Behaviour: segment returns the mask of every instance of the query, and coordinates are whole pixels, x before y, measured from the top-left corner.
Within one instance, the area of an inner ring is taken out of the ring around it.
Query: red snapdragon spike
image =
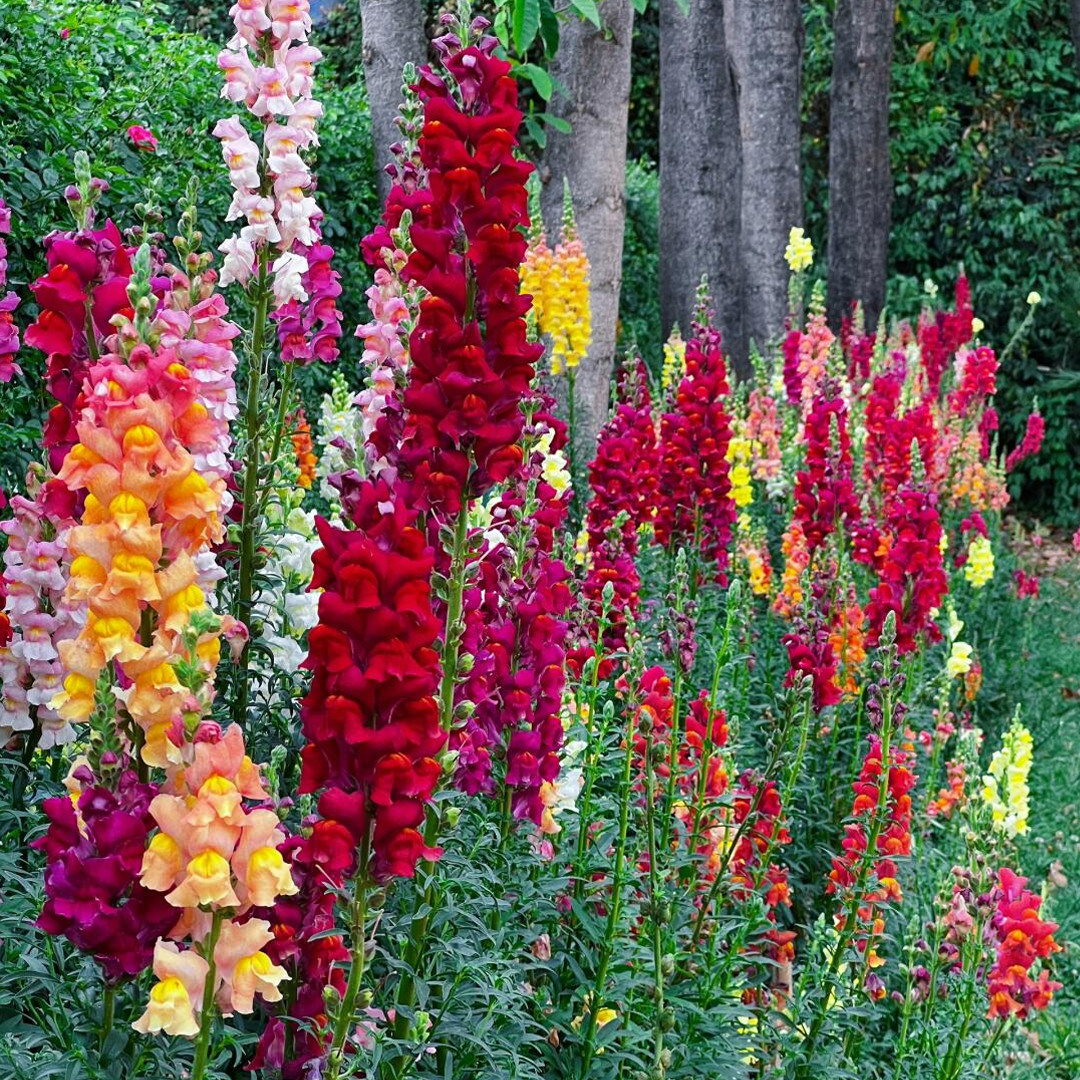
[[[851,444],[847,421],[847,407],[837,391],[823,386],[823,391],[815,398],[805,423],[806,454],[804,468],[797,473],[794,496],[794,518],[801,526],[811,552],[819,548],[830,535],[845,522],[852,524],[860,519],[860,511],[853,485]]]
[[[994,351],[987,346],[980,346],[975,349],[962,352],[958,361],[959,371],[958,384],[948,396],[949,407],[955,416],[964,416],[970,414],[996,393],[996,375],[999,366]]]
[[[1023,461],[1038,454],[1041,448],[1045,432],[1045,421],[1037,411],[1033,411],[1028,417],[1022,442],[1010,452],[1006,460],[1006,471],[1010,472],[1014,469]]]
[[[941,633],[931,614],[939,607],[949,588],[940,547],[942,528],[935,495],[921,489],[908,487],[900,490],[889,511],[883,530],[888,549],[880,559],[878,583],[870,592],[870,601],[866,609],[869,626],[868,640],[872,645],[878,642],[888,612],[893,611],[896,621],[896,643],[901,655],[917,648],[919,636],[924,633],[931,641],[940,640]]]
[[[670,548],[698,542],[702,554],[716,564],[717,580],[725,581],[736,506],[730,497],[730,465],[726,456],[731,437],[731,425],[724,401],[728,387],[719,333],[710,326],[698,325],[686,348],[686,373],[678,388],[674,410],[663,415],[660,422],[659,483],[655,530],[657,543]]]
[[[936,399],[939,393],[942,377],[951,359],[962,346],[971,340],[973,331],[973,312],[969,287],[966,277],[961,275],[957,281],[955,293],[955,312],[940,311],[920,319],[917,335],[923,368],[925,399]]]

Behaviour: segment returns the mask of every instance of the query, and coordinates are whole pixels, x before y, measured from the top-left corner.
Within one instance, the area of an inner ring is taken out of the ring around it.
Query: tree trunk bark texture
[[[568,135],[550,130],[541,170],[543,214],[549,233],[557,233],[562,217],[564,177],[569,181],[578,226],[590,263],[590,297],[592,320],[592,345],[577,374],[578,407],[576,441],[587,460],[591,460],[599,427],[607,420],[612,370],[615,360],[626,204],[625,183],[628,109],[631,79],[631,48],[633,16],[632,0],[605,0],[600,6],[603,30],[582,19],[572,18],[564,27],[551,73],[567,90],[551,102],[551,111],[572,124]]]
[[[728,59],[723,22],[723,0],[689,0],[689,10],[685,15],[674,0],[662,0],[660,7],[660,298],[664,334],[677,322],[685,336],[688,332],[701,275],[706,275],[727,351],[745,353],[741,322],[739,238],[740,200],[740,163],[738,121],[732,74]]]
[[[422,0],[360,0],[363,65],[370,111],[377,190],[381,201],[385,201],[391,182],[383,168],[391,159],[389,147],[399,141],[400,135],[396,121],[402,98],[402,70],[407,61],[420,65],[427,60],[427,41]]]
[[[889,145],[889,92],[893,48],[894,0],[837,0],[834,21],[834,43],[830,111],[829,150],[828,280],[828,318],[833,327],[838,329],[842,317],[851,313],[853,302],[862,302],[868,328],[875,326],[885,301],[888,243],[891,218],[892,186]]]
[[[800,0],[724,0],[724,32],[734,80],[741,155],[740,241],[737,253],[742,265],[741,302],[745,340],[761,350],[782,332],[788,309],[788,270],[783,256],[790,228],[803,222],[801,163],[801,59],[804,33]],[[730,350],[737,369],[746,370],[746,353],[740,341],[740,351]]]

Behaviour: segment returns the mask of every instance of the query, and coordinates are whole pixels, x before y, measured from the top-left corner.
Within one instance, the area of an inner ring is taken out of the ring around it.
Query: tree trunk
[[[801,128],[801,59],[804,34],[800,0],[724,0],[724,31],[734,79],[741,152],[741,190],[739,258],[742,266],[741,297],[745,338],[762,349],[782,332],[788,309],[788,270],[783,256],[790,228],[802,223],[803,207],[800,156]],[[737,368],[745,369],[747,357],[740,344],[740,351],[731,350]]]
[[[1069,23],[1071,36],[1074,47],[1074,60],[1079,74],[1080,72],[1080,0],[1070,0]]]
[[[690,0],[688,13],[684,15],[674,0],[663,0],[660,6],[660,294],[663,329],[666,334],[676,322],[687,334],[701,277],[707,275],[727,351],[745,351],[741,325],[740,266],[738,256],[740,195],[739,138],[734,89],[723,30],[723,0]]]
[[[396,120],[402,99],[402,70],[407,61],[420,65],[427,59],[427,41],[422,0],[360,0],[362,27],[364,73],[370,112],[377,188],[381,200],[385,200],[391,183],[383,168],[391,159],[389,147],[400,140]]]
[[[557,230],[562,214],[564,176],[569,182],[579,229],[591,266],[590,297],[592,320],[592,345],[577,374],[577,442],[588,461],[592,459],[597,431],[607,418],[612,371],[616,350],[626,202],[625,195],[627,125],[630,88],[633,11],[631,0],[605,0],[600,6],[603,30],[582,19],[572,18],[564,26],[551,74],[566,88],[566,96],[555,96],[550,110],[572,124],[568,135],[550,129],[541,172],[543,214],[550,233]]]
[[[889,142],[889,92],[893,46],[894,0],[838,0],[835,12],[829,143],[828,291],[828,318],[835,329],[849,313],[855,300],[862,303],[868,328],[874,326],[884,305],[892,194]]]

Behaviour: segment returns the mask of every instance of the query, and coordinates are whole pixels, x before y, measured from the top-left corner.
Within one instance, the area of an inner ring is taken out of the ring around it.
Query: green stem
[[[453,719],[462,626],[461,621],[468,542],[468,498],[463,490],[461,505],[455,525],[451,562],[445,636],[441,657],[443,674],[440,692],[440,722],[444,731],[449,732]],[[438,900],[434,863],[424,862],[423,871],[426,877],[426,887],[416,894],[409,934],[403,957],[404,967],[396,997],[396,1014],[393,1031],[396,1039],[405,1039],[410,1025],[409,1012],[416,1000],[416,973],[423,956],[428,932]],[[433,847],[438,837],[439,819],[435,812],[429,812],[425,833],[425,844]],[[391,1076],[400,1078],[408,1067],[411,1057],[404,1056],[388,1065]],[[421,916],[417,914],[422,908],[427,912]]]
[[[259,515],[256,504],[257,499],[261,450],[260,398],[264,349],[269,300],[268,280],[269,266],[269,253],[265,244],[259,254],[252,343],[249,361],[245,425],[247,439],[243,486],[243,497],[236,617],[250,628],[252,615],[254,568]],[[238,685],[233,704],[233,721],[242,724],[246,718],[249,693],[248,671],[250,646],[247,642],[237,664]]]
[[[362,985],[366,959],[366,936],[368,877],[367,871],[370,851],[370,830],[363,836],[359,860],[359,869],[355,882],[355,893],[352,911],[352,943],[350,972],[345,992],[336,1018],[331,1046],[328,1054],[326,1080],[338,1080],[343,1062],[348,1033],[355,1014],[357,997]]]
[[[656,780],[653,761],[654,733],[651,724],[646,735],[646,756],[645,765],[646,779],[645,804],[649,869],[648,875],[655,991],[654,1022],[654,1068],[660,1071],[663,1055],[664,1025],[663,923],[658,862],[658,846],[656,832]]]
[[[295,363],[289,362],[284,365],[284,372],[280,389],[280,394],[269,459],[272,467],[276,467],[284,437],[286,417],[291,400]],[[263,517],[274,484],[268,483],[262,494],[259,507],[259,517]]]
[[[115,1012],[116,986],[112,984],[106,984],[104,988],[102,1018],[102,1022],[99,1037],[99,1048],[103,1049],[113,1027]]]
[[[215,952],[224,917],[223,910],[216,910],[213,914],[212,924],[206,944],[205,956],[208,966],[199,1023],[200,1027],[196,1045],[196,1051],[190,1080],[203,1080],[208,1059],[215,1001],[215,991],[217,979]]]
[[[580,1080],[586,1080],[595,1052],[595,1041],[607,974],[614,951],[615,937],[620,916],[624,877],[626,842],[630,807],[634,733],[634,715],[632,711],[625,742],[625,756],[621,781],[619,834],[612,880],[612,894],[603,942],[601,948],[593,992],[588,1003],[588,1023],[584,1043]]]

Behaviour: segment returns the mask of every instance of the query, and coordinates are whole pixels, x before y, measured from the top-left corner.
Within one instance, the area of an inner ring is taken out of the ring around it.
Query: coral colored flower
[[[1046,1008],[1061,984],[1051,981],[1046,970],[1040,971],[1037,979],[1031,978],[1030,971],[1038,959],[1045,959],[1062,949],[1053,937],[1058,925],[1039,919],[1041,898],[1024,887],[1028,880],[1003,867],[999,872],[997,885],[990,893],[989,901],[997,906],[989,924],[997,945],[996,961],[987,974],[988,1016],[1006,1018],[1014,1015],[1022,1019],[1028,1016],[1030,1011]]]

